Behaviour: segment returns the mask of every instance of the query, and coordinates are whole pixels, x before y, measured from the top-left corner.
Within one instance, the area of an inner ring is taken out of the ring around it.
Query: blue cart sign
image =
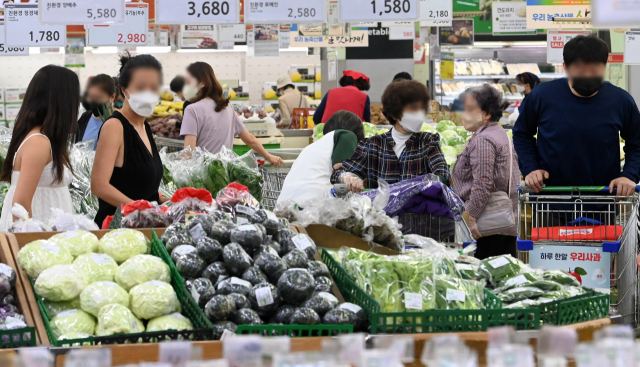
[[[531,268],[546,270],[563,270],[572,273],[581,283],[585,287],[591,288],[601,292],[608,293],[610,288],[611,264],[610,253],[603,252],[602,247],[590,246],[552,245],[547,244],[543,245],[535,245],[529,254],[529,260]]]

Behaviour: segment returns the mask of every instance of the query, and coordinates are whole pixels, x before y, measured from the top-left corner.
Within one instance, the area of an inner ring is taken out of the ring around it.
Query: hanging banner
[[[74,68],[85,68],[85,38],[68,38],[66,43],[65,52],[65,67]]]
[[[279,43],[279,24],[256,24],[253,29],[254,45],[254,57],[278,57],[280,48]]]
[[[102,24],[120,24],[124,23],[125,0],[86,0],[69,2],[61,0],[41,0],[38,2],[39,8],[39,15],[40,23],[45,24],[71,24],[75,25]]]
[[[238,0],[209,1],[201,0],[155,0],[155,22],[158,24],[181,24],[226,23],[240,23],[240,10]]]
[[[564,62],[563,51],[565,44],[573,38],[579,35],[590,35],[592,31],[570,31],[548,30],[547,33],[547,62],[553,64],[559,64]]]
[[[558,25],[553,23],[553,18],[591,18],[591,0],[527,0],[526,16],[527,20],[527,28],[532,29],[549,29],[558,28]]]
[[[208,25],[180,25],[180,49],[218,49],[218,37],[217,26],[213,24]]]
[[[148,24],[149,20],[148,3],[135,2],[137,3],[127,3],[125,13],[125,23],[121,25],[95,25],[87,26],[88,41],[87,46],[125,46],[129,47],[144,46],[148,44],[147,36],[149,27]]]
[[[455,57],[454,53],[446,52],[440,52],[440,80],[454,80],[454,63]]]
[[[5,5],[5,46],[14,47],[38,47],[57,46],[64,47],[66,38],[66,25],[46,25],[40,24],[38,14],[38,4],[5,4]]]
[[[5,39],[4,22],[0,20],[0,57],[5,56],[22,56],[29,55],[29,51],[28,47],[9,47],[5,45]],[[0,90],[0,98],[2,93]]]
[[[325,0],[306,0],[302,2],[298,0],[272,0],[267,2],[261,1],[245,0],[245,23],[251,23],[255,24],[264,23],[321,23],[325,22]]]
[[[220,24],[219,27],[219,38],[220,42],[246,42],[246,24]]]
[[[364,30],[352,30],[350,36],[306,36],[300,35],[294,25],[291,30],[290,34],[291,34],[290,46],[293,47],[369,47],[368,31]]]
[[[493,18],[492,30],[494,35],[501,35],[517,33],[522,34],[522,33],[535,34],[536,30],[527,28],[526,11],[526,1],[494,1],[492,4],[492,10]]]
[[[452,21],[452,27],[438,27],[439,37],[439,45],[474,45],[474,20],[470,19],[457,19]]]
[[[451,26],[453,18],[453,5],[452,0],[420,0],[420,19],[421,27],[428,27],[432,26],[436,27],[441,26]]]
[[[340,1],[340,21],[343,23],[375,21],[417,21],[420,15],[419,8],[419,0],[350,0],[348,1]]]
[[[594,27],[601,28],[636,28],[640,27],[640,0],[593,0],[593,10],[592,23]]]

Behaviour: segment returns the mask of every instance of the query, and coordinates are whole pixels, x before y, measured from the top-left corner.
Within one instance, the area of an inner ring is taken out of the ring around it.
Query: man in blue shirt
[[[617,196],[628,196],[633,194],[637,183],[640,179],[640,113],[634,100],[629,93],[603,80],[608,56],[608,45],[594,36],[578,36],[566,43],[564,50],[564,66],[567,77],[539,85],[529,95],[522,107],[513,131],[513,142],[519,158],[519,164],[527,186],[538,193],[545,184],[551,186],[608,186],[611,193],[617,187]],[[626,159],[624,169],[620,170],[619,136],[624,138]]]

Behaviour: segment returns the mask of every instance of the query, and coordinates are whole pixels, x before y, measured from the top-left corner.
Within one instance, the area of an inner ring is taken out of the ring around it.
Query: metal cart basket
[[[290,149],[281,149],[267,150],[270,154],[281,157],[285,163],[279,167],[273,167],[266,162],[260,165],[260,170],[264,180],[262,205],[263,205],[265,209],[273,211],[275,209],[276,203],[281,191],[285,179],[290,170],[293,163],[303,149],[292,148]]]
[[[610,264],[609,274],[602,274],[598,269],[587,275],[587,281],[602,284],[602,288],[610,287],[611,291],[610,311],[620,315],[623,323],[636,326],[638,322],[637,296],[638,292],[636,258],[638,254],[638,194],[623,198],[609,193],[609,187],[546,187],[538,194],[530,193],[524,182],[519,191],[518,209],[521,214],[518,226],[518,253],[521,260],[526,263],[543,263],[552,266],[560,266],[582,264],[589,264],[609,258]],[[581,266],[580,271],[587,273]],[[603,269],[609,267],[605,263]]]

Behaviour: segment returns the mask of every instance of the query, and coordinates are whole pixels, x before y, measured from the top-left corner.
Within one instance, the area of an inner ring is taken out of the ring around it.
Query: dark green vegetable
[[[270,253],[264,252],[256,259],[255,265],[269,278],[270,282],[275,283],[279,280],[282,275],[287,269],[286,265],[282,259],[276,255]]]
[[[314,278],[319,276],[330,277],[330,273],[328,267],[321,261],[309,261],[307,265],[307,268],[310,272]]]
[[[315,292],[325,292],[332,293],[333,289],[333,283],[330,278],[323,276],[314,277],[316,286],[315,288]]]
[[[186,233],[178,232],[174,232],[173,235],[166,237],[165,246],[168,252],[171,253],[177,247],[181,245],[187,245],[194,246],[195,244],[190,234]]]
[[[251,219],[251,223],[257,224],[261,224],[266,228],[267,234],[272,236],[277,233],[278,230],[282,227],[279,220],[273,212],[264,209],[260,209],[254,213]]]
[[[218,284],[217,291],[218,294],[227,295],[234,293],[241,294],[247,296],[251,290],[251,284],[248,282],[241,279],[234,277],[224,280]]]
[[[176,263],[176,267],[179,273],[183,276],[189,278],[195,278],[200,277],[203,272],[207,266],[204,260],[199,257],[196,252],[190,252],[178,258],[178,260]]]
[[[286,302],[293,305],[299,305],[311,296],[315,288],[315,281],[307,269],[291,269],[284,272],[278,281],[277,286],[280,297]]]
[[[225,188],[231,181],[228,173],[224,163],[222,160],[216,158],[211,160],[208,165],[207,170],[208,175],[205,181],[204,185],[207,190],[215,197],[219,191]]]
[[[271,238],[275,241],[281,246],[279,253],[280,256],[284,256],[295,247],[291,239],[291,238],[295,233],[291,229],[287,227],[288,228],[279,229],[276,234]]]
[[[238,160],[229,163],[227,167],[229,175],[230,182],[237,182],[249,188],[251,194],[258,202],[262,201],[262,197],[263,179],[261,174],[253,170],[243,162]]]
[[[211,288],[207,289],[204,293],[200,294],[200,297],[198,301],[198,305],[203,311],[206,305],[216,294],[216,292],[215,287],[212,286]]]
[[[216,222],[224,220],[228,221],[232,221],[232,219],[230,215],[229,214],[217,209],[213,211],[212,211],[210,215],[213,221]]]
[[[479,269],[485,276],[488,281],[495,284],[501,281],[501,280],[513,277],[520,273],[523,265],[519,260],[507,255],[491,257],[483,260],[479,263]]]
[[[265,283],[268,282],[267,276],[258,268],[254,266],[249,268],[242,274],[242,279],[245,280],[249,282],[254,286],[261,283]]]
[[[279,255],[276,249],[270,246],[266,245],[261,245],[254,251],[253,256],[254,261],[263,253],[265,252],[270,253],[274,255],[279,257]]]
[[[235,306],[236,310],[239,310],[245,308],[250,308],[251,304],[246,296],[238,293],[232,293],[227,296],[230,298],[234,301]]]
[[[323,316],[322,321],[324,324],[335,325],[342,325],[349,324],[354,326],[354,330],[358,324],[358,319],[355,313],[347,309],[336,308],[329,311]]]
[[[215,224],[212,228],[211,238],[217,241],[224,246],[231,242],[230,238],[231,230],[235,228],[236,224],[231,221],[227,220],[221,220]]]
[[[232,229],[230,235],[230,239],[232,242],[240,244],[247,253],[253,253],[261,245],[262,245],[265,239],[266,233],[263,226],[259,224],[245,224]]]
[[[283,305],[277,309],[273,316],[269,322],[272,324],[281,324],[286,325],[291,324],[292,317],[296,310],[296,307],[289,305]]]
[[[177,264],[178,259],[184,255],[191,252],[195,252],[196,250],[197,249],[193,246],[189,245],[180,245],[171,251],[171,257],[175,264],[176,262]]]
[[[232,318],[233,322],[239,325],[262,325],[263,323],[260,317],[257,312],[249,308],[243,308],[233,313]]]
[[[255,285],[248,295],[249,302],[251,303],[251,308],[257,312],[262,317],[267,318],[276,311],[281,303],[281,299],[275,286],[274,285],[267,283]]]
[[[504,301],[509,303],[519,301],[525,299],[534,299],[539,297],[545,295],[544,291],[537,288],[526,286],[528,287],[519,287],[510,289],[499,294],[498,297]]]
[[[223,247],[219,242],[210,238],[206,237],[196,241],[196,249],[199,256],[208,264],[212,263],[218,260],[222,254]]]
[[[548,271],[543,274],[544,280],[548,280],[553,281],[562,285],[575,286],[580,286],[580,284],[575,277],[564,271],[560,270],[554,270],[552,271]]]
[[[283,249],[286,253],[292,252],[291,251],[296,248],[303,251],[307,256],[309,260],[314,260],[317,249],[314,241],[306,234],[299,233],[292,236],[288,246]],[[290,247],[292,243],[293,247]]]
[[[231,243],[224,247],[223,252],[223,257],[224,263],[227,269],[231,275],[240,276],[250,267],[253,265],[253,261],[251,258],[239,244],[235,243]]]
[[[220,321],[213,324],[214,338],[214,340],[220,340],[225,329],[235,334],[237,331],[237,325],[229,321]]]
[[[302,303],[301,307],[309,308],[315,311],[318,315],[322,316],[329,311],[337,307],[339,303],[337,298],[331,294],[324,292],[319,293],[314,295],[314,296]]]
[[[315,325],[320,324],[321,320],[318,314],[312,309],[302,307],[297,309],[292,316],[291,324],[310,325]]]
[[[187,225],[187,229],[192,233],[191,230],[199,224],[208,236],[212,236],[212,229],[215,223],[214,219],[210,215],[204,214],[197,214],[192,217]]]
[[[213,322],[222,321],[226,320],[235,310],[235,305],[234,301],[230,298],[226,296],[222,295],[216,295],[206,304],[205,309],[205,313],[208,318]]]
[[[210,264],[205,269],[202,274],[202,276],[209,279],[213,284],[217,284],[221,277],[227,277],[230,275],[225,266],[222,262],[218,261]]]
[[[287,268],[287,269],[302,268],[306,269],[309,261],[306,254],[298,249],[294,249],[282,258]]]
[[[531,283],[529,286],[538,288],[544,291],[557,291],[562,290],[562,286],[560,284],[550,281],[545,280],[542,280]]]
[[[367,319],[366,313],[363,308],[359,306],[352,303],[343,303],[338,306],[337,309],[346,309],[351,311],[356,315],[357,323],[354,328],[354,331],[362,330],[365,323]]]

